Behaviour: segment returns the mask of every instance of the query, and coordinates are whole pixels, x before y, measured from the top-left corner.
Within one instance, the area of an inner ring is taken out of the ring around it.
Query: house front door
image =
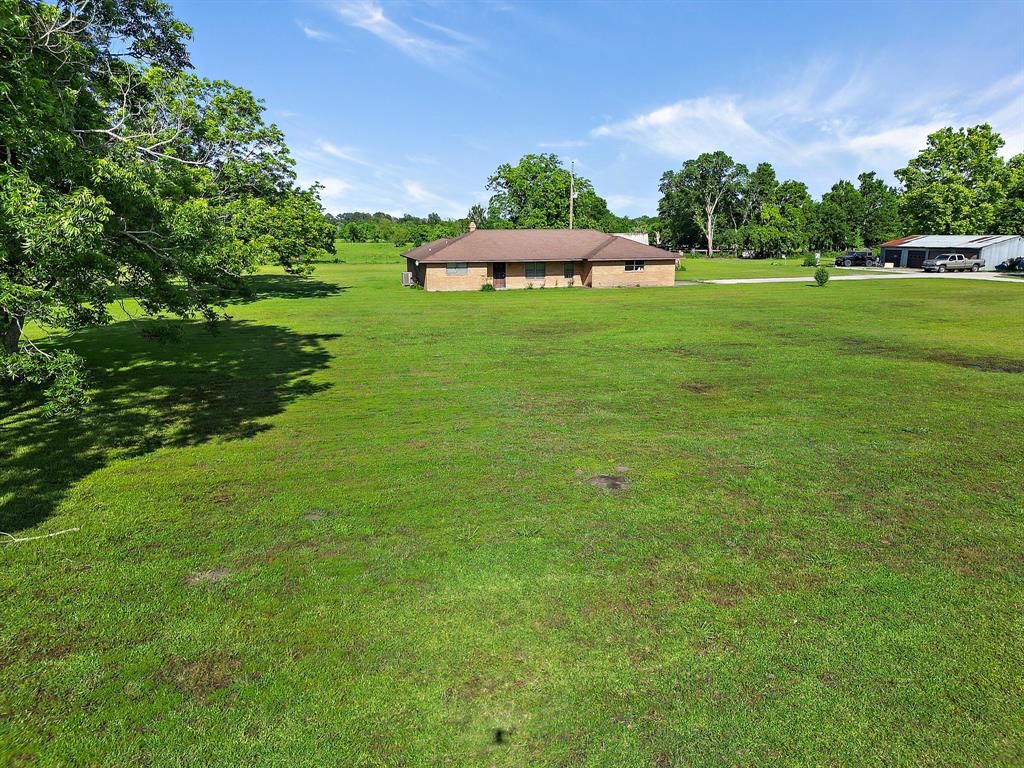
[[[505,288],[506,284],[506,263],[494,263],[493,268],[493,283],[495,288]]]

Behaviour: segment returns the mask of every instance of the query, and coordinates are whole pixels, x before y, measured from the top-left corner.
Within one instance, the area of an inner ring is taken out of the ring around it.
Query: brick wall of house
[[[506,288],[527,288],[530,283],[536,288],[580,286],[583,284],[581,275],[584,269],[584,262],[574,262],[574,277],[570,279],[564,277],[564,262],[545,262],[545,276],[543,280],[536,279],[526,280],[526,264],[522,262],[507,262],[506,267]]]
[[[488,277],[488,265],[481,263],[469,263],[467,269],[467,275],[448,275],[445,263],[420,264],[424,271],[424,289],[431,291],[452,291],[479,290]]]
[[[672,286],[675,279],[675,261],[653,262],[647,261],[643,272],[625,272],[623,261],[611,262],[582,262],[574,262],[574,276],[571,280],[564,277],[564,262],[547,262],[545,278],[529,280],[525,276],[526,264],[522,262],[507,262],[506,267],[506,289],[525,289],[531,284],[536,288],[546,288],[588,285],[598,287]],[[484,283],[492,281],[492,265],[484,263],[469,263],[466,275],[448,275],[445,263],[419,264],[417,278],[422,274],[422,284],[427,290],[438,291],[479,290]]]
[[[610,287],[627,287],[640,286],[644,287],[659,286],[673,286],[675,279],[675,261],[656,262],[646,261],[643,272],[626,272],[622,261],[616,262],[593,262],[592,269],[591,286],[595,288]]]

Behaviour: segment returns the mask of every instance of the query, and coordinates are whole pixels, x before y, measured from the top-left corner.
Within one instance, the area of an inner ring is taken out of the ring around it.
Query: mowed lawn
[[[709,259],[704,257],[689,258],[684,256],[679,262],[680,268],[677,272],[677,279],[694,281],[739,278],[801,277],[812,278],[816,268],[802,266],[802,258],[783,259],[743,259],[727,257],[717,257]],[[833,266],[835,259],[828,259],[822,256],[821,263],[831,275],[864,273],[864,269],[850,270]],[[873,272],[884,270],[869,270]]]
[[[0,529],[20,537],[81,528],[57,537],[0,546],[0,765],[437,766],[1021,765],[1024,757],[1024,285],[952,280],[794,284],[436,294],[399,287],[400,265],[327,265],[307,280],[266,273],[216,336],[189,325],[180,344],[155,345],[128,322],[73,336],[99,388],[85,417],[51,421],[11,391],[0,391]],[[612,491],[590,482],[605,474],[621,478]]]
[[[335,240],[335,251],[339,260],[353,264],[382,264],[387,263],[402,264],[404,260],[401,253],[414,247],[412,244],[397,246],[391,243],[353,243],[340,240]]]

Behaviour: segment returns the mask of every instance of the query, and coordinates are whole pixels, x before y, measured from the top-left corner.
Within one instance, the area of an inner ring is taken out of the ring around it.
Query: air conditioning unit
[[[412,272],[407,271],[402,273],[402,286],[411,286],[414,284]]]

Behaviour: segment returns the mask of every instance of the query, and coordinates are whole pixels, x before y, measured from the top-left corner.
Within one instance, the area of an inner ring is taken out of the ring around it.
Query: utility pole
[[[574,201],[575,197],[574,172],[574,159],[571,163],[570,201],[569,218],[569,229],[572,230],[574,226]]]

